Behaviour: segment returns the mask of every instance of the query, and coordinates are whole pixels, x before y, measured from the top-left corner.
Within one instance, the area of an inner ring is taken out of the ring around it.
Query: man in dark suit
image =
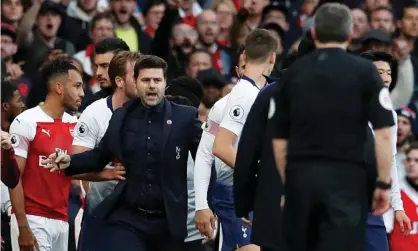
[[[65,154],[52,154],[45,162],[54,171],[66,168],[66,174],[70,176],[83,173],[99,171],[115,157],[126,167],[126,180],[119,182],[113,193],[104,200],[93,212],[93,217],[106,220],[106,226],[101,234],[101,239],[91,251],[112,251],[116,250],[133,251],[181,250],[186,236],[187,204],[187,183],[186,176],[188,151],[195,155],[201,135],[201,124],[197,117],[197,112],[195,108],[177,105],[168,101],[164,97],[166,82],[167,63],[157,56],[148,55],[142,57],[135,65],[134,72],[139,98],[128,102],[121,108],[115,111],[110,121],[106,133],[97,147],[89,151],[70,156]]]
[[[282,247],[281,228],[281,211],[280,200],[283,193],[283,186],[275,164],[271,141],[273,137],[269,127],[267,129],[267,121],[270,114],[269,107],[271,98],[280,86],[280,81],[276,82],[270,84],[261,90],[254,103],[248,115],[247,120],[244,126],[237,152],[235,172],[234,173],[234,195],[235,211],[238,217],[243,217],[247,218],[250,212],[254,211],[252,238],[255,243],[260,246],[262,251],[278,250]],[[284,71],[297,59],[313,51],[315,46],[309,32],[302,38],[298,48],[298,54],[284,60],[287,63],[282,66]],[[268,197],[264,196],[269,193]]]

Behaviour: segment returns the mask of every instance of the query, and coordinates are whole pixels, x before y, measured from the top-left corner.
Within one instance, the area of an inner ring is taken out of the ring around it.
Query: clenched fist
[[[4,131],[1,131],[1,146],[2,148],[7,150],[11,148],[12,147],[11,138],[10,134]]]

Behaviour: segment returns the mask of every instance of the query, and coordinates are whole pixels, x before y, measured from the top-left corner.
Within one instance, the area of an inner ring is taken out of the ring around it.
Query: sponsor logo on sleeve
[[[83,137],[87,135],[89,131],[89,129],[86,123],[82,122],[80,122],[77,126],[77,127],[76,131],[79,136]]]
[[[390,95],[388,88],[382,88],[379,94],[379,102],[381,106],[387,110],[393,110],[393,107]]]
[[[235,120],[240,120],[244,115],[244,111],[242,107],[238,105],[236,105],[232,107],[231,108],[229,112],[230,117]]]
[[[19,145],[20,141],[19,136],[16,134],[12,134],[11,137],[11,143],[13,147],[17,147]]]

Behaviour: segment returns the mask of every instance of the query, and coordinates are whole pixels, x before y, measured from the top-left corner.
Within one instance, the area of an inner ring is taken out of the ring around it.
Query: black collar
[[[241,79],[245,80],[249,82],[258,89],[260,89],[256,84],[254,80],[245,75],[243,75]]]

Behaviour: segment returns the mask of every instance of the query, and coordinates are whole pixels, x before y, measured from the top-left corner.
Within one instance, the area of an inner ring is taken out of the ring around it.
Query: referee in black
[[[350,9],[344,5],[336,3],[328,3],[319,7],[314,17],[314,26],[311,31],[316,50],[312,53],[294,63],[285,73],[281,81],[282,86],[275,94],[270,105],[270,109],[273,116],[269,123],[274,129],[273,147],[277,166],[285,185],[284,227],[285,243],[289,251],[305,251],[309,250],[330,251],[361,251],[365,249],[365,227],[368,210],[368,181],[365,157],[365,148],[368,122],[372,124],[375,134],[375,148],[378,167],[378,176],[373,197],[373,212],[377,215],[383,214],[389,208],[390,166],[392,156],[390,126],[394,125],[391,102],[388,89],[384,86],[375,66],[371,62],[345,52],[352,33],[352,19]]]

